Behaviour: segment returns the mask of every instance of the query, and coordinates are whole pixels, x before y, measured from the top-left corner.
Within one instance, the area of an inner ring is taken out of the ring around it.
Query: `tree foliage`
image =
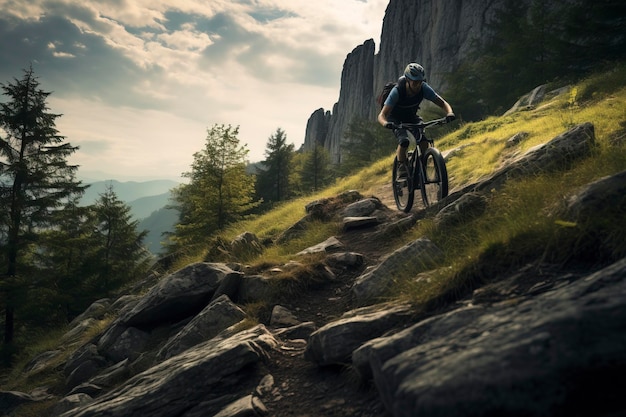
[[[79,206],[76,199],[68,201],[63,210],[56,212],[54,222],[56,226],[43,231],[39,241],[37,253],[38,264],[46,279],[33,292],[43,292],[49,296],[48,320],[70,320],[80,313],[97,299],[110,296],[126,284],[142,276],[147,270],[152,257],[142,244],[146,231],[137,231],[138,221],[132,218],[129,206],[119,199],[110,185],[94,204],[89,206]],[[37,311],[26,308],[25,312],[32,316]],[[56,303],[56,310],[51,306]]]
[[[450,91],[447,95],[457,111],[467,120],[477,120],[489,114],[499,114],[511,107],[517,99],[537,86],[565,78],[581,78],[591,70],[609,61],[622,60],[626,57],[626,36],[623,29],[626,23],[626,3],[616,0],[563,0],[552,2],[533,0],[529,6],[514,0],[510,0],[495,14],[494,19],[487,24],[492,35],[485,44],[479,38],[473,41],[474,51],[470,54],[471,58],[462,64],[453,74],[449,74]]]
[[[395,138],[389,131],[382,128],[377,122],[364,119],[353,119],[349,125],[344,135],[344,140],[341,144],[341,161],[340,168],[341,174],[348,174],[358,169],[366,166],[384,157],[392,154],[396,147]]]
[[[329,184],[332,178],[329,152],[322,146],[318,144],[311,150],[303,154],[303,162],[301,176],[302,189],[308,192],[314,192],[318,191]]]
[[[278,202],[290,198],[292,194],[292,190],[290,186],[291,163],[294,151],[294,144],[287,144],[287,137],[285,133],[281,128],[277,128],[276,132],[268,138],[265,153],[266,158],[261,164],[263,167],[257,170],[257,177],[256,188],[257,196],[266,203]]]
[[[49,226],[54,212],[60,208],[65,200],[83,192],[84,188],[75,178],[76,167],[67,163],[67,158],[76,151],[56,129],[55,121],[61,115],[50,113],[47,104],[49,93],[40,89],[38,80],[32,68],[25,70],[23,79],[7,84],[1,84],[4,93],[9,99],[0,106],[0,205],[4,210],[0,218],[2,266],[6,269],[2,279],[5,310],[5,323],[4,342],[9,345],[13,340],[14,328],[15,294],[34,277],[28,275],[29,248],[37,239],[39,230]]]
[[[182,185],[173,190],[173,205],[179,212],[179,220],[171,237],[168,251],[172,252],[187,246],[202,246],[216,233],[232,222],[242,219],[256,204],[254,200],[254,177],[246,173],[246,161],[248,150],[245,145],[240,145],[237,127],[216,124],[208,131],[204,149],[195,153],[191,171],[183,174],[191,182]]]

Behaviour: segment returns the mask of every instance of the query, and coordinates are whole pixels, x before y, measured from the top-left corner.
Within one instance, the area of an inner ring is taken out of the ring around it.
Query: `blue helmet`
[[[424,68],[419,64],[415,63],[411,63],[406,66],[404,72],[404,76],[408,79],[415,81],[425,81],[425,73]]]

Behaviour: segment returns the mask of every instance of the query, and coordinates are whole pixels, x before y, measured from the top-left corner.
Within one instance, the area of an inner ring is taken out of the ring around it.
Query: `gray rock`
[[[165,322],[173,322],[195,314],[207,305],[213,294],[224,279],[231,275],[240,275],[241,273],[232,270],[223,264],[199,262],[188,266],[162,279],[153,289],[149,291],[131,311],[122,318],[122,322],[127,326],[143,326]]]
[[[75,366],[67,377],[65,383],[66,387],[70,390],[79,385],[88,381],[93,377],[99,373],[103,368],[103,363],[91,358],[85,359],[87,360],[82,361]]]
[[[377,306],[346,313],[343,317],[320,328],[310,336],[304,355],[305,359],[312,361],[321,366],[336,364],[345,364],[351,361],[352,352],[364,343],[381,335],[386,331],[404,321],[409,317],[411,309],[406,305],[388,307],[381,310],[375,310]]]
[[[263,247],[261,243],[255,234],[247,231],[234,238],[230,244],[231,248],[231,253],[238,259],[242,258],[246,259],[250,257],[255,256],[263,252]]]
[[[364,264],[364,256],[361,254],[353,252],[341,252],[332,254],[326,257],[325,262],[328,266],[334,269],[345,270],[349,270],[356,269],[360,267]]]
[[[244,276],[240,284],[237,300],[237,302],[245,304],[246,303],[252,303],[271,299],[277,290],[272,283],[272,280],[266,277],[260,275]]]
[[[270,325],[274,327],[285,327],[297,325],[301,323],[292,312],[288,309],[280,305],[276,305],[272,310],[270,321]]]
[[[77,394],[72,394],[65,397],[58,402],[53,409],[53,415],[60,415],[64,413],[77,407],[82,406],[88,404],[93,400],[88,394],[82,393],[75,393]]]
[[[378,218],[374,216],[367,217],[345,217],[343,220],[343,230],[346,231],[363,228],[376,226],[379,222]]]
[[[528,132],[518,132],[507,140],[506,143],[505,147],[508,148],[516,146],[518,144],[524,140],[529,136]]]
[[[103,318],[109,311],[111,306],[111,299],[106,298],[95,301],[84,312],[72,320],[69,325],[70,328],[74,327],[83,321],[89,319],[95,319],[99,320]]]
[[[333,236],[318,244],[305,249],[297,253],[296,256],[301,256],[314,254],[319,253],[326,253],[335,251],[339,250],[343,247],[343,243],[342,243],[335,237]]]
[[[166,359],[176,355],[191,347],[208,340],[216,336],[221,332],[231,326],[241,321],[246,317],[246,313],[229,299],[226,295],[223,295],[212,302],[186,325],[183,329],[170,339],[166,343],[157,355],[157,359]]]
[[[64,368],[64,374],[68,376],[77,368],[84,362],[89,361],[94,361],[97,365],[102,366],[107,362],[99,353],[95,344],[89,344],[84,345],[72,353],[66,362]]]
[[[103,355],[114,362],[118,362],[128,358],[132,361],[138,358],[149,341],[149,334],[133,327],[129,327],[105,350],[99,350]]]
[[[341,216],[344,217],[365,217],[369,216],[376,210],[382,208],[382,204],[379,199],[372,197],[355,202],[350,204],[342,211]]]
[[[215,415],[213,417],[256,417],[266,415],[267,411],[266,407],[258,397],[252,395],[248,395],[232,403],[227,406]]]
[[[100,373],[89,380],[90,384],[106,388],[110,388],[127,379],[131,374],[130,363],[130,359],[125,359],[101,371]]]
[[[97,322],[97,320],[93,318],[87,318],[78,322],[73,321],[74,324],[72,328],[62,336],[62,343],[70,343],[78,341],[79,338]]]
[[[41,353],[27,363],[24,367],[24,372],[33,374],[43,369],[51,367],[62,352],[61,350],[54,350]]]
[[[437,213],[433,220],[436,225],[443,227],[454,225],[469,221],[476,217],[480,216],[486,208],[487,204],[487,200],[482,194],[469,192],[465,194],[455,201],[447,205]]]
[[[30,403],[35,401],[31,395],[22,392],[14,391],[0,391],[0,410],[6,413],[21,405],[26,403]]]
[[[94,416],[127,417],[143,415],[154,417],[181,415],[196,404],[224,398],[203,409],[204,415],[213,415],[219,412],[233,400],[226,400],[232,394],[242,390],[252,391],[263,377],[255,373],[255,364],[265,356],[265,350],[276,347],[276,341],[262,324],[225,338],[218,337],[187,350],[135,376],[116,388],[96,399],[91,404],[68,411],[63,417],[83,417]]]
[[[218,289],[232,288],[231,279],[237,279],[244,274],[233,270],[223,264],[216,263],[198,262],[183,268],[165,277],[156,285],[129,311],[122,315],[110,325],[98,342],[98,350],[105,353],[129,327],[135,327],[144,330],[149,330],[167,323],[177,322],[194,316],[205,307],[213,298]]]
[[[565,216],[568,220],[576,222],[581,221],[583,222],[592,217],[597,213],[604,210],[614,210],[622,213],[626,212],[626,170],[612,176],[602,178],[589,184],[584,187],[577,193],[568,199],[565,212]]]
[[[274,335],[284,340],[293,340],[300,339],[307,340],[313,332],[318,329],[314,322],[305,322],[292,326],[278,329],[274,331]]]
[[[90,383],[84,383],[79,385],[78,385],[71,390],[68,394],[68,396],[75,394],[86,394],[93,398],[97,397],[103,392],[103,388],[94,384]]]
[[[420,238],[398,249],[384,259],[379,265],[363,274],[356,279],[351,290],[358,305],[363,305],[375,302],[377,298],[383,296],[388,289],[395,276],[408,268],[414,273],[431,269],[442,259],[443,255],[442,251],[428,239]]]

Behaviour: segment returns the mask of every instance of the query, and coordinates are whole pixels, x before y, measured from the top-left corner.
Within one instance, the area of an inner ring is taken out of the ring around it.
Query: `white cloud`
[[[0,64],[0,82],[10,81],[33,61],[44,90],[51,91],[51,111],[63,114],[56,126],[74,145],[85,146],[74,156],[81,169],[117,172],[126,176],[176,176],[189,168],[193,154],[203,146],[207,129],[214,124],[240,125],[240,141],[248,144],[253,160],[262,160],[267,139],[279,126],[285,130],[290,141],[299,147],[303,140],[308,117],[319,107],[330,109],[337,100],[343,62],[348,52],[371,37],[378,43],[386,1],[330,0],[264,0],[246,1],[86,0],[30,1],[0,0],[0,53],[11,58]]]

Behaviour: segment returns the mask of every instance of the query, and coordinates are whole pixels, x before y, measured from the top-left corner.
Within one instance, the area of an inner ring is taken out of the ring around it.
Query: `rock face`
[[[322,109],[317,110],[310,116],[305,134],[303,149],[310,150],[317,143],[323,144],[330,154],[332,163],[341,162],[341,144],[344,133],[352,119],[359,118],[374,120],[379,110],[375,99],[385,82],[397,79],[408,62],[417,61],[425,67],[428,83],[445,97],[446,87],[443,81],[446,75],[458,67],[471,53],[471,44],[477,39],[484,41],[489,38],[487,23],[504,4],[506,0],[494,0],[487,2],[479,0],[465,0],[461,2],[454,0],[433,1],[429,0],[390,0],[382,25],[380,50],[376,55],[374,40],[367,40],[346,56],[342,72],[340,92],[338,102],[333,106],[332,115]],[[521,0],[529,4],[530,0]]]

